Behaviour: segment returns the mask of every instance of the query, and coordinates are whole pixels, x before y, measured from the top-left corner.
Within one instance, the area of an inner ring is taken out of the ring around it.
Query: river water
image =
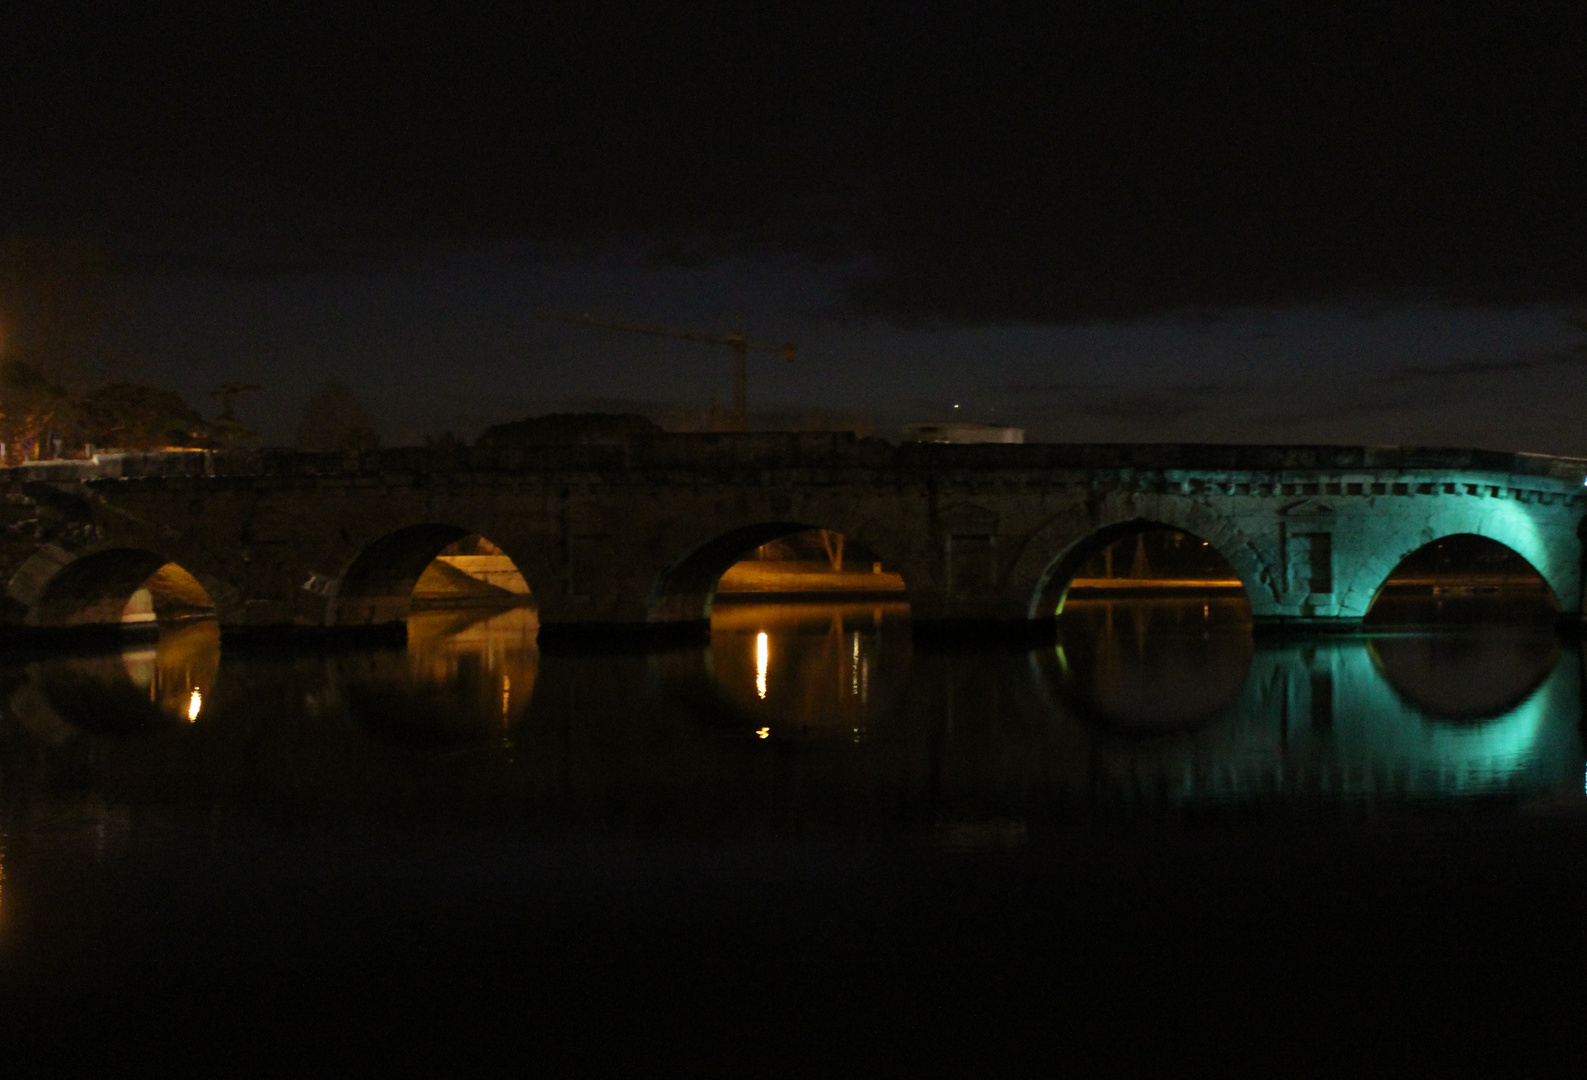
[[[529,610],[451,610],[413,616],[406,647],[225,649],[212,623],[195,623],[113,653],[11,655],[0,666],[0,1053],[17,1075],[126,1075],[129,1060],[200,1073],[631,1074],[684,1069],[745,1075],[1207,1071],[1325,1075],[1526,1074],[1572,1055],[1587,976],[1587,824],[1581,652],[1546,626],[1421,610],[1361,637],[1253,638],[1243,602],[1207,597],[1071,600],[1055,643],[1031,649],[917,643],[904,604],[720,603],[709,645],[671,650],[540,652]]]

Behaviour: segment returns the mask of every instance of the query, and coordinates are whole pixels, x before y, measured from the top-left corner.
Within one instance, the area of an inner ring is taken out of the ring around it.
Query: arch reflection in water
[[[56,720],[84,730],[128,731],[171,722],[194,723],[205,717],[204,702],[212,698],[220,662],[220,631],[214,620],[202,620],[174,627],[162,627],[155,641],[130,642],[122,651],[95,655],[60,655],[31,664],[31,679],[13,695],[12,708],[19,716]]]
[[[349,710],[367,727],[394,738],[424,742],[455,742],[502,735],[521,717],[532,695],[539,670],[538,619],[532,608],[518,607],[504,609],[462,609],[425,612],[408,617],[406,648],[349,652],[333,659]]]
[[[1580,769],[1580,689],[1574,668],[1557,663],[1558,650],[1531,652],[1522,666],[1501,679],[1453,678],[1431,700],[1421,692],[1452,671],[1446,663],[1429,663],[1439,652],[1419,644],[1398,653],[1392,666],[1381,663],[1383,642],[1337,641],[1264,648],[1257,654],[1247,691],[1231,720],[1253,748],[1259,740],[1286,771],[1288,785],[1355,797],[1384,796],[1447,797],[1549,790]],[[1495,670],[1516,659],[1515,645],[1503,635],[1485,635],[1468,643],[1459,656],[1464,663]],[[1530,682],[1531,691],[1509,692]]]
[[[1560,639],[1548,629],[1522,627],[1492,628],[1479,632],[1378,636],[1367,643],[1372,657],[1389,683],[1406,703],[1430,718],[1454,721],[1480,721],[1501,717],[1522,705],[1544,683],[1561,658]]]
[[[1249,607],[1242,596],[1212,595],[1144,600],[1070,598],[1060,623],[1059,642],[1052,654],[1052,682],[1067,707],[1084,718],[1120,732],[1147,735],[1197,726],[1218,719],[1232,706],[1244,685],[1253,650]]]
[[[1162,709],[1131,725],[1121,725],[1107,703],[1077,698],[1074,674],[1065,676],[1056,649],[1037,669],[1059,690],[1054,701],[1060,712],[1079,720],[1066,740],[1067,785],[1078,798],[1186,802],[1273,799],[1461,798],[1579,792],[1582,761],[1579,667],[1575,655],[1562,653],[1546,635],[1489,632],[1454,641],[1413,634],[1387,639],[1324,639],[1259,642],[1250,653],[1248,672],[1220,715],[1188,728],[1162,722],[1173,710]],[[1155,730],[1159,738],[1120,738],[1121,730],[1133,736]],[[1099,713],[1114,722],[1102,726],[1092,722]]]
[[[666,660],[666,682],[696,699],[704,692],[714,699],[724,720],[762,738],[864,739],[889,712],[907,676],[912,651],[906,603],[744,603],[718,604],[713,612],[711,645],[691,661],[679,655]]]

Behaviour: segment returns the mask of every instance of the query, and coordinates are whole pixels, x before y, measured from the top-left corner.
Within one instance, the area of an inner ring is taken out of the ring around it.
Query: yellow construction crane
[[[537,318],[603,329],[617,330],[698,342],[710,345],[725,345],[731,350],[733,361],[733,411],[740,429],[748,429],[747,362],[749,351],[780,353],[786,361],[792,362],[797,358],[798,347],[792,343],[776,345],[751,341],[743,333],[735,331],[720,336],[657,325],[614,320],[597,319],[589,315],[570,315],[552,312],[540,312]]]

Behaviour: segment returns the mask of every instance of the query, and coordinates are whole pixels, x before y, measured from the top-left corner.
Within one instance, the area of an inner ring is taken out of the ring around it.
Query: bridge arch
[[[801,533],[823,529],[854,541],[885,559],[886,554],[865,531],[844,529],[795,521],[770,521],[734,527],[719,533],[691,548],[664,569],[655,582],[648,603],[649,622],[657,623],[710,621],[719,583],[724,573],[760,546]],[[907,592],[895,598],[907,599]]]
[[[217,616],[215,595],[224,597],[236,593],[208,575],[202,579],[160,552],[134,547],[108,547],[54,560],[42,553],[23,566],[13,579],[9,591],[13,598],[31,603],[30,624],[50,628],[151,624]]]
[[[1453,532],[1431,539],[1404,554],[1379,576],[1381,559],[1372,568],[1377,579],[1365,609],[1365,618],[1384,615],[1382,606],[1397,583],[1403,588],[1425,588],[1430,591],[1453,580],[1464,591],[1450,594],[1456,597],[1481,590],[1496,592],[1502,589],[1531,592],[1550,617],[1561,609],[1561,598],[1544,572],[1523,553],[1502,540],[1475,532]],[[1454,561],[1440,556],[1446,551],[1452,552]]]
[[[1363,618],[1378,599],[1383,586],[1404,560],[1423,548],[1457,536],[1477,536],[1503,546],[1524,560],[1542,579],[1556,601],[1568,610],[1579,610],[1581,545],[1575,536],[1560,528],[1559,512],[1542,509],[1539,503],[1512,498],[1445,496],[1426,503],[1415,515],[1376,514],[1363,523],[1353,557],[1336,564],[1336,586],[1342,615]]]
[[[534,596],[519,563],[480,534],[453,524],[430,522],[400,528],[366,544],[335,582],[328,596],[327,623],[334,626],[374,625],[404,621],[415,607],[416,590],[438,560],[457,552],[458,559],[471,557],[464,552],[481,551],[488,553],[479,557],[503,564],[487,573],[465,572],[460,577],[477,579],[481,587],[465,598],[480,602],[531,603]],[[441,582],[437,594],[445,593],[445,582]]]
[[[1177,531],[1205,543],[1225,562],[1240,580],[1245,598],[1254,608],[1257,597],[1252,594],[1252,582],[1263,577],[1263,568],[1247,546],[1230,537],[1227,523],[1203,515],[1155,513],[1151,515],[1122,516],[1070,539],[1045,566],[1032,589],[1028,617],[1032,619],[1048,619],[1060,614],[1074,578],[1084,565],[1117,541],[1136,534],[1158,530]]]

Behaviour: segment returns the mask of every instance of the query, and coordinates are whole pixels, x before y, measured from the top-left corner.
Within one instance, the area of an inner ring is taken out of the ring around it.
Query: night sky
[[[236,379],[266,386],[242,408],[272,442],[289,442],[306,397],[330,378],[352,387],[394,443],[559,409],[639,410],[663,418],[731,394],[723,350],[536,321],[543,308],[799,342],[800,360],[752,359],[751,401],[762,426],[861,417],[888,435],[904,421],[954,415],[1023,425],[1044,439],[1436,443],[1587,455],[1587,303],[1587,4],[1098,3],[1037,5],[682,3],[268,5],[24,3],[0,11],[0,238],[30,238],[106,254],[119,286],[102,345],[119,370],[174,387],[210,413],[209,388]]]

